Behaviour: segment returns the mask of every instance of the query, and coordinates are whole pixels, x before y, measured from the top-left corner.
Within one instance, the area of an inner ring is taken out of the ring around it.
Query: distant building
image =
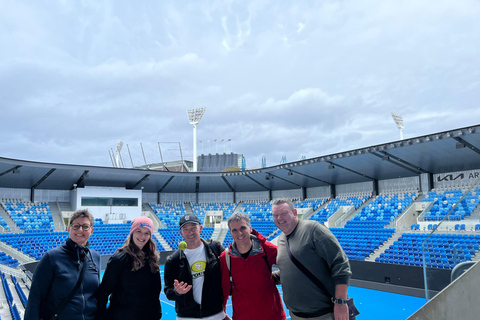
[[[226,153],[220,154],[209,154],[207,155],[203,154],[197,157],[198,162],[197,165],[197,170],[200,172],[220,172],[225,169],[233,167],[238,167],[242,170],[242,162],[243,154],[230,153],[228,154]]]

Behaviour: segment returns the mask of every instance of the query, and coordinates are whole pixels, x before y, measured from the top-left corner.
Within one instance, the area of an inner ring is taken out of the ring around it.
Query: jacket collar
[[[263,253],[263,249],[261,243],[261,241],[253,234],[251,234],[250,237],[252,241],[252,249],[250,252],[249,256],[255,255],[261,253]],[[229,253],[232,256],[240,257],[241,255],[238,250],[236,246],[235,242],[232,242],[230,248]]]
[[[67,238],[65,245],[66,250],[76,259],[83,260],[83,257],[89,254],[89,247],[90,245],[88,241],[86,245],[87,246],[81,246],[74,242],[71,238]]]

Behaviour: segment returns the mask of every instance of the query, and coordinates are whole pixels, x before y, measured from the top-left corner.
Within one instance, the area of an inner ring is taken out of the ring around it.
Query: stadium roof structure
[[[68,190],[74,187],[94,186],[111,187],[123,187],[129,189],[141,189],[145,192],[184,193],[272,191],[346,184],[416,176],[424,173],[433,174],[480,169],[480,124],[472,126],[405,139],[358,149],[321,156],[264,168],[235,172],[216,173],[208,172],[165,172],[149,170],[46,163],[3,158],[0,157],[0,187],[9,188]]]

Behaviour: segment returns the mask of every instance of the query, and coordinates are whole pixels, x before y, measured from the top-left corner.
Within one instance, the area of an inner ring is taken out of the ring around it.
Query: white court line
[[[161,302],[171,306],[174,307],[176,306],[170,302],[171,301],[167,299],[166,295],[162,292],[160,296],[160,297],[164,296],[165,298],[163,301],[161,298]]]

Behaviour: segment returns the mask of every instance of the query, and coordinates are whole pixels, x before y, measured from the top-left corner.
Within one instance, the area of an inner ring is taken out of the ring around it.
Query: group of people
[[[72,215],[67,229],[69,236],[64,244],[46,252],[36,267],[33,277],[24,318],[26,320],[86,320],[103,319],[122,320],[141,319],[156,320],[161,319],[162,313],[159,297],[161,290],[161,282],[158,256],[155,243],[151,238],[153,231],[153,223],[151,219],[142,216],[135,219],[132,223],[130,231],[124,245],[111,256],[107,264],[103,278],[100,284],[101,261],[99,253],[90,249],[88,240],[93,232],[94,217],[86,210],[79,210]]]
[[[174,301],[178,320],[232,320],[286,320],[283,302],[276,285],[282,283],[283,299],[292,319],[329,320],[349,320],[347,301],[348,297],[348,285],[351,274],[348,259],[335,237],[324,225],[314,221],[299,220],[292,201],[284,198],[274,200],[272,208],[273,220],[282,233],[278,240],[278,247],[251,227],[249,216],[243,213],[233,213],[227,223],[234,242],[226,249],[217,241],[201,239],[202,223],[194,214],[186,214],[180,218],[180,232],[186,243],[167,258],[164,270],[164,290],[168,299]],[[158,257],[155,244],[152,240],[153,223],[148,217],[139,217],[134,220],[125,243],[108,261],[103,278],[100,284],[100,255],[89,248],[88,239],[93,231],[93,217],[87,210],[80,210],[73,215],[68,227],[69,237],[64,245],[46,252],[35,270],[24,320],[75,319],[93,320],[126,319],[161,320],[162,312],[159,297],[161,286]],[[233,313],[230,317],[226,312],[228,297],[232,296]],[[278,271],[272,272],[272,265],[278,265]]]

